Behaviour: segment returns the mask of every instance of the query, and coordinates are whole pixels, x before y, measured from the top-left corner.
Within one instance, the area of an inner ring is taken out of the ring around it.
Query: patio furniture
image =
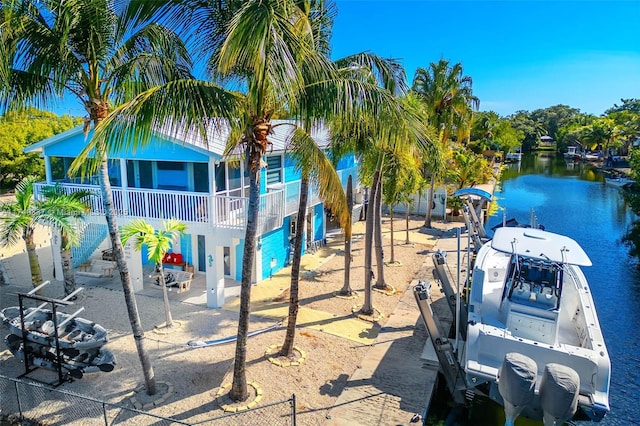
[[[178,293],[189,291],[193,275],[193,272],[177,271],[165,270],[164,279],[167,287],[176,287]],[[160,284],[159,275],[155,282],[159,289],[161,288]]]
[[[107,261],[99,259],[92,259],[89,264],[80,265],[76,271],[76,275],[89,277],[96,278],[109,277],[113,277],[114,271],[117,267],[117,263],[112,261]]]

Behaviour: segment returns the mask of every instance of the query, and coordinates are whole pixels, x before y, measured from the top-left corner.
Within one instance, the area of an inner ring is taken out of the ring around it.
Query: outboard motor
[[[504,401],[505,417],[505,426],[513,426],[516,419],[522,412],[525,407],[530,404],[534,396],[535,384],[537,376],[537,365],[535,361],[520,353],[512,352],[506,354],[499,372],[498,381],[498,389]]]
[[[580,379],[576,371],[569,367],[564,365],[554,363],[550,363],[545,366],[539,389],[540,402],[543,410],[543,421],[545,426],[561,425],[573,417],[577,409],[578,400],[580,385]]]

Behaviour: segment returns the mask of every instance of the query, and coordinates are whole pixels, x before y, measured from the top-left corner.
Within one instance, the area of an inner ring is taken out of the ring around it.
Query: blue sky
[[[564,104],[598,116],[622,98],[640,98],[640,0],[576,1],[541,0],[537,1],[506,0],[498,1],[470,0],[423,0],[403,1],[381,0],[337,0],[338,14],[334,27],[332,42],[334,59],[365,50],[382,56],[400,59],[406,70],[410,84],[418,67],[426,68],[441,59],[462,63],[466,75],[472,77],[474,94],[479,97],[481,111],[492,110],[503,116],[522,110],[530,111],[559,104]]]
[[[466,75],[472,77],[474,94],[480,99],[480,111],[492,110],[503,116],[522,110],[530,111],[559,104],[564,104],[598,116],[623,98],[640,98],[640,0],[577,1],[473,0],[336,0],[338,8],[332,39],[333,59],[364,51],[370,51],[381,56],[400,59],[406,70],[408,81],[412,82],[416,69],[444,59],[462,63]],[[73,99],[62,103],[54,112],[85,115],[83,108]]]

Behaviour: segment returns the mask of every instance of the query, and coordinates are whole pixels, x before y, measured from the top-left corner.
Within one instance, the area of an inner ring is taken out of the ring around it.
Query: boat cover
[[[591,266],[592,263],[588,256],[576,241],[568,237],[533,228],[520,228],[502,227],[497,229],[491,242],[491,247],[496,250],[507,253],[517,254],[524,257],[547,260],[560,263],[565,263],[583,266]]]
[[[544,414],[544,418],[545,424],[562,424],[567,420],[572,418],[577,409],[578,398],[580,385],[580,379],[576,371],[566,365],[551,363],[546,365],[541,381],[539,393],[540,397],[540,401]]]
[[[505,355],[499,374],[498,388],[503,399],[513,405],[520,408],[520,410],[530,403],[534,396],[534,392],[537,375],[537,365],[535,361],[521,353],[511,352]]]
[[[477,196],[485,199],[490,202],[493,196],[488,192],[478,188],[470,187],[468,188],[463,188],[456,191],[453,195],[454,197],[469,196]]]

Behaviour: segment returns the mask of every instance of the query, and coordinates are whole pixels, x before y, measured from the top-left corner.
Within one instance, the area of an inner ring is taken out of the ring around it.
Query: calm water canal
[[[583,164],[567,165],[562,157],[553,157],[533,154],[524,157],[519,165],[513,164],[502,175],[500,184],[495,193],[500,207],[505,209],[507,219],[514,218],[523,223],[529,223],[530,209],[534,209],[539,223],[545,226],[546,230],[566,235],[576,240],[591,258],[594,266],[583,269],[590,285],[612,364],[610,395],[611,410],[600,425],[640,425],[640,274],[621,239],[635,217],[625,204],[619,189],[604,184],[602,174],[592,167]],[[502,210],[488,220],[488,229],[502,221],[503,214]]]

